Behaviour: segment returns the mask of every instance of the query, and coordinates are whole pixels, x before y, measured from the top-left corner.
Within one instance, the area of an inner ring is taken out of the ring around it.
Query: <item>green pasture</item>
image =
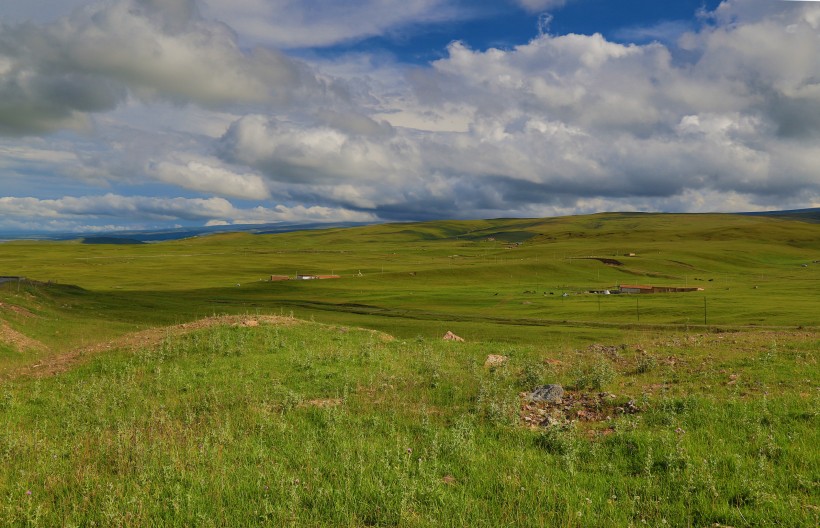
[[[820,307],[820,228],[817,224],[766,218],[725,215],[604,214],[584,217],[394,224],[270,235],[227,234],[145,245],[86,245],[76,242],[11,242],[0,245],[0,274],[28,276],[36,285],[0,284],[0,295],[45,316],[37,320],[10,320],[11,324],[53,344],[76,344],[72,329],[84,336],[83,320],[96,328],[102,320],[109,322],[101,333],[112,335],[150,325],[169,324],[217,313],[292,313],[300,317],[384,329],[406,337],[434,335],[445,326],[461,325],[476,338],[516,335],[515,339],[534,340],[558,327],[588,327],[607,333],[631,326],[815,327]],[[612,289],[621,283],[702,287],[702,292],[629,296],[587,294],[589,290]],[[340,274],[337,280],[269,282],[269,276],[298,274]],[[618,266],[593,258],[619,262]]]
[[[75,241],[0,243],[0,276],[26,276],[0,286],[0,526],[735,526],[817,526],[820,509],[819,405],[820,224],[732,215],[607,214],[582,217],[395,224],[271,235],[227,234],[145,245],[88,245]],[[556,422],[533,421],[520,395],[543,383],[561,383],[576,400]],[[588,293],[621,284],[695,286],[704,291],[651,295],[600,295]],[[225,313],[240,315],[231,321],[263,321],[247,326],[224,324],[172,333],[173,326]],[[270,275],[339,274],[340,279],[271,282]],[[467,339],[464,343],[441,341],[448,329]],[[484,366],[490,354],[506,356],[503,366]],[[140,342],[141,330],[165,337],[157,342]],[[264,323],[263,315],[282,315],[279,325]]]

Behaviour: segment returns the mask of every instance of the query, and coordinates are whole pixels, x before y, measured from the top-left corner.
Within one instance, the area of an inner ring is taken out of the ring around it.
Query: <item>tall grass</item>
[[[609,365],[618,376],[600,380],[602,389],[640,400],[643,413],[613,416],[599,424],[572,423],[552,428],[525,429],[518,419],[518,393],[533,364],[555,355],[548,346],[455,344],[419,339],[388,341],[373,332],[305,323],[291,327],[216,327],[165,340],[159,347],[102,356],[56,378],[7,380],[0,389],[0,524],[7,526],[649,526],[816,526],[818,519],[817,341],[788,340],[752,358],[724,353],[729,348],[715,338],[677,351],[694,360],[686,367],[659,364],[649,372],[636,372],[639,355]],[[541,369],[539,380],[571,384],[573,352],[561,356],[566,365]],[[492,371],[481,366],[488,349],[510,356],[506,366]],[[766,371],[765,386],[755,386],[754,376]],[[726,367],[742,384],[727,385]],[[667,389],[645,393],[659,383]]]

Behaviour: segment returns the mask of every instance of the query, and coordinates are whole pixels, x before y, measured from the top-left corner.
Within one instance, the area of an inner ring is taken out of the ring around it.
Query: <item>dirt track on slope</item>
[[[152,328],[147,330],[127,334],[116,339],[87,346],[65,353],[44,358],[36,363],[22,367],[7,374],[6,378],[14,378],[26,376],[41,378],[58,374],[66,371],[75,365],[93,355],[117,349],[134,350],[139,348],[156,346],[166,338],[182,335],[201,329],[223,325],[254,327],[262,324],[279,325],[293,325],[298,324],[302,321],[288,317],[264,316],[215,316],[173,326]],[[28,339],[24,335],[7,328],[24,339]],[[7,325],[3,325],[2,330],[5,334]],[[32,341],[42,347],[43,345]]]
[[[0,321],[0,342],[10,345],[19,352],[26,350],[44,350],[48,348],[44,344],[25,335],[13,329],[4,321]]]
[[[40,351],[48,349],[43,343],[31,338],[20,332],[15,330],[4,320],[0,320],[0,343],[7,344],[19,352],[27,350],[36,350]],[[33,313],[26,309],[9,303],[0,302],[0,311],[10,312],[14,317],[27,319],[36,317]]]

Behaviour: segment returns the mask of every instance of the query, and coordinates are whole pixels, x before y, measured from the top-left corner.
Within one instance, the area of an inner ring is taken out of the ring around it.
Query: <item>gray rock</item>
[[[559,384],[550,384],[537,387],[529,394],[529,399],[532,401],[541,401],[551,403],[560,403],[564,394],[564,388]]]

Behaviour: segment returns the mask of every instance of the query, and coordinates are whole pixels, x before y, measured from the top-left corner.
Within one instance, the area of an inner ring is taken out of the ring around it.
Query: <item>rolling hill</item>
[[[602,214],[582,217],[402,223],[272,234],[228,233],[150,244],[84,244],[80,241],[17,241],[0,244],[0,276],[28,278],[0,282],[0,525],[259,526],[816,526],[819,358],[820,225],[797,220],[743,215]],[[700,292],[627,295],[592,294],[621,284],[690,285]],[[544,384],[561,385],[561,401],[540,403],[531,396]],[[334,280],[296,280],[297,275],[334,275]],[[446,331],[456,332],[465,342],[441,340]]]

